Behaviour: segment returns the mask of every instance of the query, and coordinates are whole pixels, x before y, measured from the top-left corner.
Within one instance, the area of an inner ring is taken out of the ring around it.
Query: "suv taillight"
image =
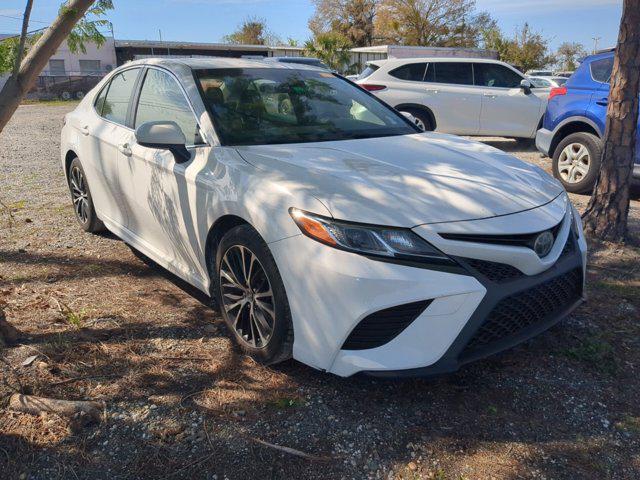
[[[550,90],[550,92],[548,100],[550,100],[556,96],[563,96],[567,94],[567,89],[564,85],[560,87],[555,87]]]
[[[360,84],[360,86],[368,91],[378,91],[386,89],[387,87],[383,85],[367,84]]]

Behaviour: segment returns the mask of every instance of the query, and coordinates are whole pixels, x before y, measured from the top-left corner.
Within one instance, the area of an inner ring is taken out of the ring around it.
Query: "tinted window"
[[[366,67],[359,75],[357,78],[359,80],[366,78],[372,74],[377,70],[380,68],[376,65],[370,64],[366,66]]]
[[[108,89],[108,85],[107,84],[100,92],[96,98],[94,105],[96,110],[99,115],[102,115],[102,111],[105,103],[105,100]]]
[[[139,70],[140,69],[129,69],[118,74],[111,80],[102,109],[100,111],[102,116],[107,119],[125,126],[126,122],[128,108]]]
[[[408,64],[395,69],[389,72],[389,74],[399,79],[411,81],[423,81],[427,63],[414,63],[412,64]]]
[[[457,84],[466,85],[473,85],[472,65],[469,63],[445,62],[438,62],[434,64],[435,68],[435,81],[439,83]]]
[[[152,121],[172,121],[176,122],[185,135],[187,145],[202,143],[198,131],[198,125],[194,115],[182,91],[174,78],[162,71],[154,69],[149,69],[146,74],[140,95],[135,118],[135,124],[136,128],[144,123]]]
[[[225,145],[249,145],[299,143],[367,138],[416,133],[416,129],[394,110],[352,84],[327,71],[256,68],[200,70],[196,72],[206,106],[211,114],[218,133]]]
[[[606,58],[594,61],[590,65],[592,78],[596,81],[603,83],[608,83],[610,79],[612,73],[614,57],[611,57]]]
[[[475,81],[476,85],[488,87],[509,88],[518,88],[522,80],[522,77],[512,70],[502,65],[487,63],[474,63]],[[550,82],[546,82],[546,86],[550,86]]]
[[[547,88],[552,86],[551,82],[547,80],[546,79],[533,77],[534,78],[529,78],[529,79],[534,87],[539,88]]]

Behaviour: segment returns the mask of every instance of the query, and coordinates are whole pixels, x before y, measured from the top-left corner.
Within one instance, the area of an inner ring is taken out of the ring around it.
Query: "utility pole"
[[[593,53],[595,54],[598,50],[598,44],[601,39],[601,37],[592,37],[592,38],[594,41],[594,48]]]

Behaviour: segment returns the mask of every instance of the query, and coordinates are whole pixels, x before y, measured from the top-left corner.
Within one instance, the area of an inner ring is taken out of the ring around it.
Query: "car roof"
[[[581,61],[584,62],[589,62],[600,59],[606,58],[613,57],[615,53],[612,49],[608,51],[600,52],[595,54],[584,57],[585,58]]]
[[[460,57],[408,57],[406,58],[399,58],[375,60],[368,61],[367,64],[372,64],[380,67],[387,66],[397,66],[412,63],[418,63],[425,62],[423,63],[438,62],[461,62],[484,63],[499,64],[512,67],[510,65],[499,60],[486,58]]]
[[[170,68],[178,66],[187,67],[195,70],[206,69],[233,68],[258,68],[281,69],[310,70],[324,70],[316,66],[298,63],[289,63],[274,61],[265,60],[255,59],[214,57],[197,57],[171,58],[155,57],[136,60],[125,64],[126,66],[141,65],[150,65],[163,66]]]

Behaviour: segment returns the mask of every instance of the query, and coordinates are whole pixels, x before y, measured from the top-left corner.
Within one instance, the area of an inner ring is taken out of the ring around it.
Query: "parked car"
[[[285,63],[289,63],[306,65],[319,67],[321,68],[328,69],[330,68],[317,58],[313,57],[292,57],[268,57],[264,60]]]
[[[525,74],[528,76],[536,76],[536,77],[540,76],[545,77],[549,77],[554,76],[554,72],[551,70],[528,70]]]
[[[582,301],[586,248],[579,217],[559,182],[538,168],[491,147],[454,136],[422,132],[398,112],[350,82],[326,70],[300,65],[294,69],[274,61],[195,59],[148,59],[129,63],[110,74],[67,115],[62,131],[61,158],[78,222],[85,231],[96,232],[105,227],[145,255],[215,299],[231,333],[243,350],[262,363],[273,363],[292,357],[316,368],[346,377],[360,371],[380,375],[411,375],[441,373],[522,342],[556,323]]]
[[[614,51],[610,51],[587,57],[564,86],[551,90],[542,129],[538,131],[536,139],[537,149],[552,158],[553,175],[562,182],[566,190],[576,193],[587,193],[593,189],[598,175],[601,159],[606,120],[606,115],[614,55]],[[634,183],[640,181],[640,149],[636,149],[635,165],[632,176]],[[636,131],[638,144],[640,144],[640,127]]]
[[[547,93],[542,89],[532,88],[532,83],[517,70],[505,63],[487,59],[434,58],[381,60],[369,62],[357,81],[361,86],[400,111],[409,113],[418,119],[419,126],[425,130],[464,135],[502,136],[529,139],[534,138],[546,106]]]
[[[566,83],[568,79],[564,77],[554,76],[549,77],[537,76],[528,76],[529,80],[532,82],[535,87],[542,88],[550,88],[562,86]]]

